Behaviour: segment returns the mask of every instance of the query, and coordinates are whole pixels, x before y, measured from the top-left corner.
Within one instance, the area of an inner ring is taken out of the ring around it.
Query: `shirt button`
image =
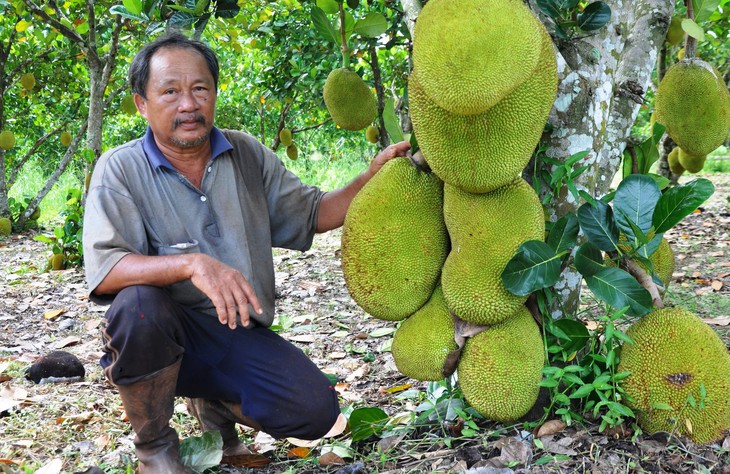
[[[208,167],[207,171],[210,172],[212,171],[212,167]]]
[[[205,196],[200,196],[200,200],[203,202],[207,201],[207,197]]]

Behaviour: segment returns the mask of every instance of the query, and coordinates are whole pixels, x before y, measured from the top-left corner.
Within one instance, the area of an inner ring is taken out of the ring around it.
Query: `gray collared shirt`
[[[305,250],[310,247],[314,236],[320,200],[324,193],[316,187],[305,185],[283,165],[277,156],[251,136],[241,132],[213,128],[211,135],[212,154],[199,190],[173,167],[156,146],[149,127],[146,135],[105,153],[95,167],[86,203],[83,234],[84,260],[89,293],[93,291],[122,257],[130,253],[146,255],[165,255],[199,252],[205,253],[239,270],[254,288],[264,310],[262,315],[251,314],[263,325],[271,325],[274,314],[274,271],[272,257],[272,247]],[[175,300],[196,310],[215,315],[214,305],[188,280],[170,286],[169,290]]]

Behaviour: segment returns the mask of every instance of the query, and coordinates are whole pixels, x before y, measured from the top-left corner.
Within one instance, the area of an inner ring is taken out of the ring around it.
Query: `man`
[[[139,52],[130,66],[129,79],[137,109],[149,124],[145,136],[105,153],[98,162],[90,184],[84,227],[84,249],[88,285],[93,299],[111,301],[104,336],[104,354],[101,363],[109,380],[116,385],[134,432],[140,472],[169,473],[186,472],[179,459],[177,434],[169,424],[175,396],[189,397],[188,406],[204,430],[219,430],[223,436],[225,456],[246,453],[234,425],[239,422],[277,437],[319,438],[329,430],[339,414],[337,396],[329,381],[303,353],[268,329],[274,317],[274,274],[271,246],[305,250],[312,244],[313,234],[340,227],[352,198],[389,158],[406,155],[410,145],[405,142],[388,147],[376,156],[369,168],[346,187],[327,193],[303,184],[281,164],[276,155],[245,133],[219,130],[213,126],[219,68],[215,54],[204,44],[174,33],[150,43]]]

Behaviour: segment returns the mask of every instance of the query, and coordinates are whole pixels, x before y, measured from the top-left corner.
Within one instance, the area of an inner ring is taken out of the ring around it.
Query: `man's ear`
[[[146,113],[146,109],[147,101],[140,95],[135,93],[133,97],[135,105],[139,113],[145,118],[147,118]]]

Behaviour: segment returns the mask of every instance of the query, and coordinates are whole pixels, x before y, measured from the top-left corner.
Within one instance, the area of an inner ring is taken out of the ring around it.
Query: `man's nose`
[[[180,99],[178,105],[178,109],[182,111],[193,110],[197,109],[199,105],[197,100],[192,91],[185,91],[180,95]]]

